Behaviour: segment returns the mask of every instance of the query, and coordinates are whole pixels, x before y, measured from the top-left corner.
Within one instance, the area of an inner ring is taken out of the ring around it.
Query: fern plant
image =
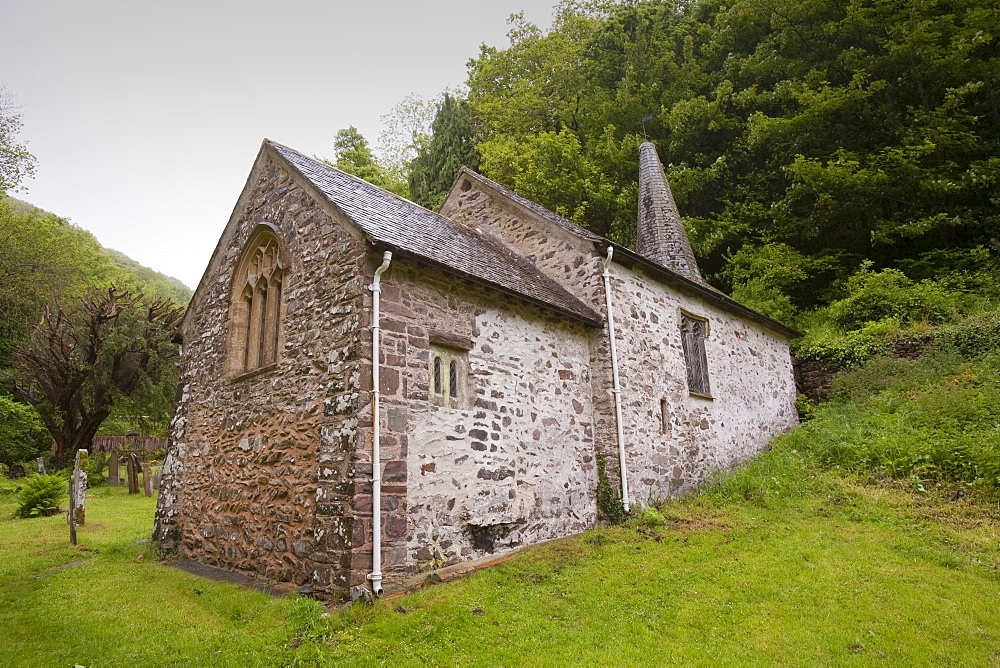
[[[68,482],[59,475],[45,475],[37,474],[25,479],[17,496],[18,506],[15,512],[15,517],[22,518],[37,517],[52,513],[58,509],[60,501],[66,496],[68,489]]]

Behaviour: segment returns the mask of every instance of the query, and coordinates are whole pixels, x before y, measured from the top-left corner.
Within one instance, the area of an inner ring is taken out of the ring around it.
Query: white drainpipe
[[[618,364],[616,348],[616,338],[609,270],[613,254],[613,247],[609,246],[604,264],[603,279],[606,299],[613,379],[613,392],[615,404],[617,439],[620,463],[622,502],[625,511],[629,513],[630,509],[622,416]]]
[[[388,269],[392,255],[391,251],[385,251],[382,264],[375,272],[373,282],[370,288],[373,294],[372,319],[372,420],[373,426],[372,449],[372,489],[373,517],[372,521],[373,547],[372,557],[373,569],[368,578],[371,582],[372,592],[377,596],[382,595],[381,548],[381,493],[379,403],[380,393],[379,389],[380,325],[380,282],[382,274]]]

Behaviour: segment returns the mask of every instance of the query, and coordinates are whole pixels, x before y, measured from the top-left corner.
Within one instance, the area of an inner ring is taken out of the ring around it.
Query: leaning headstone
[[[152,484],[152,477],[150,465],[146,462],[142,462],[142,468],[144,492],[147,497],[153,497]]]
[[[128,494],[138,494],[139,490],[138,483],[138,469],[139,465],[138,460],[138,456],[134,453],[128,453],[126,461],[127,467],[127,474]]]
[[[37,472],[41,475],[46,475],[46,470],[44,464],[43,458],[39,457],[36,460]]]
[[[120,475],[120,456],[118,451],[116,448],[111,450],[108,466],[108,477],[107,484],[111,486],[120,486],[121,482]]]

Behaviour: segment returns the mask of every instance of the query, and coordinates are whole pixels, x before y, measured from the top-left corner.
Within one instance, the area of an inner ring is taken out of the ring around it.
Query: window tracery
[[[273,365],[278,361],[281,336],[282,306],[282,293],[287,273],[282,260],[277,238],[269,227],[260,226],[248,241],[233,279],[230,337],[230,370],[237,375]]]

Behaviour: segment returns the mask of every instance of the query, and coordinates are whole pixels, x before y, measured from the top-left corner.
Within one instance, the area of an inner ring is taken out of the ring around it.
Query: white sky
[[[240,193],[263,138],[270,138],[308,155],[332,156],[336,130],[354,124],[374,146],[382,129],[380,117],[411,92],[429,98],[465,82],[467,60],[478,55],[480,43],[507,47],[507,16],[520,10],[535,24],[547,29],[556,0],[291,1],[225,0],[4,0],[0,45],[0,82],[16,99],[24,124],[19,138],[39,160],[37,175],[15,196],[64,217],[95,234],[102,245],[120,250],[143,264],[196,287]]]

